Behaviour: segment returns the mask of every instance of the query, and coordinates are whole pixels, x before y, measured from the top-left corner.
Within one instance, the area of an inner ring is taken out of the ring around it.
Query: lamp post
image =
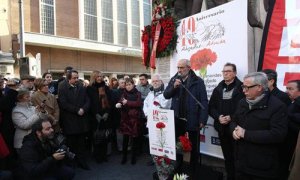
[[[25,57],[25,45],[23,37],[24,39],[24,20],[23,16],[24,18],[23,5],[23,0],[19,0],[19,14],[20,28],[20,32],[19,37],[20,35],[19,39],[20,37],[20,57]]]

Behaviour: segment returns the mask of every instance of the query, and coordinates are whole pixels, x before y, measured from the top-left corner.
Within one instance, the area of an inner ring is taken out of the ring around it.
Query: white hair
[[[262,86],[265,91],[269,90],[268,89],[268,79],[266,74],[262,72],[254,72],[247,74],[244,78],[244,80],[248,78],[252,78],[252,79],[254,83]]]
[[[181,59],[177,62],[180,63],[184,63],[187,67],[191,67],[191,65],[190,60],[186,59]]]

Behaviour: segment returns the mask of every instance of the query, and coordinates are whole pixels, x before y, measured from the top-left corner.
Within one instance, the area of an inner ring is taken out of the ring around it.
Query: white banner
[[[160,109],[154,109],[149,111],[152,112],[148,114],[148,120],[147,125],[149,132],[149,142],[150,154],[160,156],[167,156],[169,159],[176,160],[176,153],[175,134],[174,115],[174,111],[172,110]]]
[[[197,75],[203,78],[207,90],[208,98],[210,98],[213,90],[223,78],[221,72],[224,65],[228,62],[236,64],[237,68],[238,77],[242,78],[248,71],[247,24],[248,26],[247,15],[247,1],[243,0],[236,0],[231,2],[186,18],[181,20],[177,30],[178,37],[177,48],[171,59],[170,67],[170,73],[172,77],[177,71],[177,61],[181,59],[189,59],[191,62],[191,66]],[[201,141],[200,152],[209,155],[221,158],[223,157],[217,133],[213,127],[213,120],[210,118],[206,127],[201,132]]]

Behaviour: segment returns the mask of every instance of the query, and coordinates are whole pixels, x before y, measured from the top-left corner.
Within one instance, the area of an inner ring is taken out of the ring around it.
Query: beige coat
[[[287,180],[300,180],[300,131],[299,133],[297,143],[295,150],[295,152],[292,160],[290,166],[290,172],[289,179]]]
[[[41,105],[41,104],[45,99],[45,110],[46,110],[54,128],[56,132],[59,131],[59,109],[57,101],[54,95],[49,93],[47,94],[45,94],[40,91],[37,91],[32,94],[31,99],[32,104],[35,106]]]

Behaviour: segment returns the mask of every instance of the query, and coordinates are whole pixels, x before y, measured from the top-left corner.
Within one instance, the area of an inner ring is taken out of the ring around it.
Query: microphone
[[[178,78],[181,82],[182,84],[183,82],[183,81],[181,73],[178,73],[176,77],[177,80]]]

